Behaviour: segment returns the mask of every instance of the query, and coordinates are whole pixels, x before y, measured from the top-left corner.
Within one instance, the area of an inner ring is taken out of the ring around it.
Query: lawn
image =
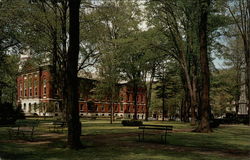
[[[152,136],[147,136],[145,142],[138,142],[137,134],[140,132],[137,127],[123,127],[118,120],[113,124],[109,124],[109,120],[82,120],[82,141],[86,148],[76,151],[72,151],[66,147],[66,131],[63,133],[49,133],[47,124],[50,120],[41,120],[34,142],[18,139],[12,140],[8,140],[7,127],[0,127],[0,159],[3,160],[38,160],[42,159],[51,160],[67,160],[71,159],[76,160],[80,159],[89,160],[174,160],[178,159],[183,160],[245,160],[250,159],[250,127],[243,125],[225,125],[221,126],[212,133],[208,134],[204,134],[191,132],[192,128],[189,124],[177,122],[165,122],[155,121],[145,122],[148,124],[166,124],[174,126],[174,131],[168,138],[168,143],[165,145],[160,142],[160,138],[156,135]]]

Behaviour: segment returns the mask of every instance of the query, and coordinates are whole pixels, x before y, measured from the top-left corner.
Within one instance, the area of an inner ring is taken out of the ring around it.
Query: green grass
[[[175,132],[168,136],[168,144],[165,145],[160,142],[160,136],[156,135],[151,136],[147,136],[145,142],[138,142],[137,133],[140,132],[137,127],[123,127],[118,120],[112,126],[108,120],[94,120],[92,121],[82,120],[82,143],[87,147],[77,151],[71,150],[66,147],[66,132],[59,134],[52,134],[48,132],[48,128],[45,124],[52,121],[49,119],[45,120],[41,119],[41,122],[37,131],[38,135],[35,136],[35,141],[31,142],[24,140],[8,140],[7,127],[0,127],[0,159],[14,160],[44,160],[67,160],[71,159],[76,160],[80,159],[89,160],[177,160],[245,160],[250,159],[250,127],[242,125],[226,125],[214,130],[214,132],[209,134],[205,134],[183,131],[188,131],[193,128],[189,124],[177,122],[163,122],[157,121],[143,122],[147,124],[162,124],[173,125],[173,127],[180,132]]]

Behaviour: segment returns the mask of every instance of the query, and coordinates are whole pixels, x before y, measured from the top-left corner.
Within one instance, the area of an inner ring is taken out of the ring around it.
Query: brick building
[[[57,95],[52,94],[53,89],[52,78],[48,66],[44,66],[32,69],[25,72],[21,72],[17,78],[17,99],[18,105],[22,108],[26,115],[38,114],[39,115],[56,115],[60,114],[60,107],[62,99]],[[96,81],[89,79],[83,78],[79,78],[79,104],[80,116],[96,116],[105,117],[110,115],[110,109],[111,111],[110,103],[106,100],[100,100],[94,99],[91,92],[95,86]],[[133,95],[132,88],[127,84],[118,84],[120,89],[120,100],[114,104],[114,117],[132,118],[134,114]],[[145,88],[139,88],[138,97],[137,96],[138,118],[140,119],[144,119],[146,110],[146,92]]]

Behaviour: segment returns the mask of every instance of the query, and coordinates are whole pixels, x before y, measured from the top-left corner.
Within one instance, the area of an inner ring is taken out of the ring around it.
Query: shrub
[[[136,120],[122,120],[122,125],[125,126],[140,126],[144,123],[142,121]]]
[[[210,127],[213,128],[218,128],[221,122],[220,119],[213,119],[210,123]]]
[[[17,119],[25,119],[24,113],[23,112],[20,107],[15,108],[11,103],[5,103],[0,105],[0,125],[3,125],[14,124]]]

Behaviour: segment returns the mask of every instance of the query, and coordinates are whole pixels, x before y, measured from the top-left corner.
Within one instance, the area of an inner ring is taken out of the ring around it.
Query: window
[[[24,96],[23,95],[23,87],[22,89],[23,85],[22,87],[22,80],[20,83],[20,97]]]
[[[123,104],[121,102],[120,107],[120,111],[123,112]]]
[[[130,98],[128,92],[127,95],[127,102],[130,102]]]
[[[37,96],[38,94],[37,86],[38,84],[36,78],[34,81],[34,95]]]
[[[43,80],[43,95],[46,96],[46,91],[47,87],[46,89],[47,82],[45,77]]]
[[[105,109],[104,105],[102,105],[102,111],[106,110]]]
[[[26,103],[24,103],[23,108],[24,112],[26,109]]]
[[[29,103],[29,108],[28,112],[31,112],[31,103]]]
[[[83,111],[84,109],[84,105],[82,103],[80,106],[80,110]]]
[[[32,96],[32,88],[30,88],[29,91],[29,96]]]
[[[37,96],[38,95],[37,88],[36,86],[35,88],[35,96]]]
[[[32,78],[33,77],[29,76],[28,84],[29,90],[29,96],[32,96]]]
[[[24,78],[24,96],[25,96],[29,95],[27,93],[28,83],[26,75]]]

